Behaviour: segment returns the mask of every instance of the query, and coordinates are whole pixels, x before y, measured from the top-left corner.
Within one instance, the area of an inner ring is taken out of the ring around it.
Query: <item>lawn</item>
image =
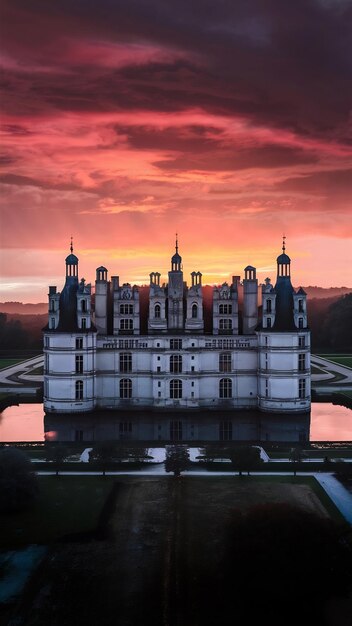
[[[352,355],[336,355],[324,354],[320,354],[316,356],[320,356],[328,361],[350,368],[352,368]]]
[[[23,362],[23,359],[19,359],[13,358],[1,359],[0,357],[0,370],[10,367],[19,363]]]
[[[0,537],[0,549],[7,549],[18,548],[28,544],[47,544],[57,540],[68,534],[91,531],[95,529],[102,508],[112,488],[114,480],[107,477],[83,476],[38,476],[39,490],[38,498],[30,510],[20,513],[8,515],[1,515],[0,522],[2,530]]]

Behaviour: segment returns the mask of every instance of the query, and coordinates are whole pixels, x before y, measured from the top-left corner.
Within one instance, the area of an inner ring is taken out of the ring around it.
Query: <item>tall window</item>
[[[75,395],[76,401],[81,400],[83,400],[83,381],[79,380],[75,382]]]
[[[182,371],[182,356],[180,355],[171,355],[170,360],[170,372],[173,373],[181,373]]]
[[[81,323],[81,327],[84,331],[85,330],[87,326],[87,322],[86,318],[82,318]]]
[[[132,423],[130,422],[120,422],[119,425],[119,432],[120,438],[128,438],[128,437],[132,432]]]
[[[193,304],[192,307],[192,318],[195,319],[198,317],[198,308],[197,304]]]
[[[120,382],[120,398],[123,399],[128,399],[132,398],[132,380],[130,379],[121,379]]]
[[[298,310],[299,312],[303,312],[304,311],[303,306],[303,301],[304,300],[300,299],[298,301]]]
[[[83,349],[83,338],[76,338],[76,349]]]
[[[232,330],[232,320],[230,319],[226,319],[226,318],[224,319],[220,319],[219,322],[219,330],[225,332]]]
[[[298,343],[299,347],[304,348],[305,346],[305,338],[306,337],[302,336],[300,338],[299,336],[299,341]]]
[[[86,312],[87,308],[86,304],[86,300],[82,300],[81,303],[81,310],[82,312]]]
[[[232,314],[232,304],[220,304],[219,307],[219,314],[221,315]]]
[[[219,396],[221,399],[230,398],[232,397],[232,383],[231,379],[227,378],[224,378],[219,380]]]
[[[306,369],[305,360],[305,354],[299,354],[299,356],[298,367],[299,371],[304,371]]]
[[[176,420],[171,420],[170,423],[170,439],[173,441],[178,441],[182,440],[182,421]]]
[[[267,322],[266,325],[267,328],[271,328],[272,326],[272,321],[270,317],[268,317],[266,321]]]
[[[304,379],[299,379],[299,398],[302,399],[306,397],[306,380]]]
[[[121,319],[120,322],[120,330],[126,331],[131,330],[133,330],[133,320],[131,319]]]
[[[156,304],[154,308],[154,317],[158,319],[160,319],[161,315],[161,308],[160,304]]]
[[[232,422],[228,420],[225,420],[220,422],[219,427],[219,439],[222,441],[231,441],[232,439]]]
[[[53,316],[51,319],[51,329],[55,329],[55,319]]]
[[[219,358],[219,371],[222,372],[231,372],[231,353],[220,353]]]
[[[173,350],[181,350],[182,348],[182,339],[170,339],[170,349]]]
[[[298,320],[298,327],[301,329],[303,329],[303,319],[301,316]]]
[[[131,373],[132,371],[132,353],[120,353],[119,361],[120,365],[120,372],[123,373]]]
[[[83,373],[83,355],[77,355],[75,358],[75,369],[76,373]]]
[[[266,302],[266,311],[267,313],[271,313],[272,311],[272,303],[271,299],[268,299]]]
[[[133,304],[120,304],[120,314],[124,315],[128,315],[133,314]]]
[[[181,399],[182,397],[182,381],[177,379],[172,379],[170,382],[170,398],[173,399]]]

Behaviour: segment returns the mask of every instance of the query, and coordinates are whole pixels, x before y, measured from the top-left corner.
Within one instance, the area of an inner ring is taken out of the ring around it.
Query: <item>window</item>
[[[75,430],[75,441],[83,441],[83,430]]]
[[[120,353],[119,360],[119,368],[121,373],[131,373],[132,371],[132,354],[130,353],[126,353],[122,352],[124,353]]]
[[[220,304],[219,307],[219,314],[221,315],[232,314],[232,305],[230,304]]]
[[[130,422],[120,422],[119,425],[119,430],[120,434],[123,433],[131,433],[132,431],[132,423]]]
[[[306,380],[304,379],[299,379],[299,398],[302,399],[306,397]]]
[[[191,372],[194,372],[195,371],[195,367],[193,366],[191,366]]]
[[[83,398],[83,381],[79,380],[75,382],[75,395],[76,401],[78,400],[82,400]]]
[[[304,348],[305,346],[305,337],[303,336],[301,337],[299,337],[299,341],[298,343],[299,347],[300,347]]]
[[[272,311],[272,303],[271,299],[270,299],[266,301],[266,311],[267,313],[271,313]]]
[[[298,370],[300,371],[304,371],[306,369],[305,360],[305,354],[299,354],[298,366]]]
[[[219,371],[222,372],[231,372],[231,353],[220,353],[219,358]]]
[[[120,322],[120,330],[124,331],[133,330],[133,320],[131,319],[121,319]]]
[[[55,319],[53,316],[51,319],[51,329],[55,329]]]
[[[298,311],[302,313],[304,311],[303,306],[303,301],[304,300],[300,299],[298,301]]]
[[[232,320],[230,319],[220,319],[219,322],[219,330],[222,331],[228,331],[232,330]]]
[[[49,337],[46,336],[45,339],[45,348],[49,348],[50,346],[50,341]]]
[[[161,366],[157,366],[157,373],[161,373]]]
[[[301,316],[298,320],[298,326],[301,330],[304,326],[303,325],[303,319]]]
[[[82,300],[81,303],[81,310],[82,312],[86,312],[87,310],[87,305],[86,300]]]
[[[177,420],[171,420],[170,423],[170,439],[173,441],[178,441],[182,440],[182,422]]]
[[[128,399],[132,398],[132,383],[131,379],[121,379],[120,382],[120,398],[123,399]]]
[[[161,383],[159,380],[158,382],[158,387],[160,388],[161,387]]]
[[[222,441],[231,441],[232,439],[232,422],[228,420],[225,420],[220,422],[219,427],[219,439]]]
[[[182,397],[182,381],[177,379],[172,379],[170,382],[170,398],[173,399],[181,399]]]
[[[219,396],[221,399],[230,398],[232,397],[232,383],[231,379],[227,378],[222,378],[224,379],[220,379],[219,386]]]
[[[133,314],[133,305],[131,304],[120,304],[120,314],[125,315],[129,315]]]
[[[180,355],[171,355],[170,360],[170,372],[173,373],[181,373],[182,371],[182,356]]]
[[[50,310],[51,312],[55,312],[55,302],[54,300],[50,300]]]
[[[197,319],[198,315],[198,308],[197,304],[193,304],[192,307],[192,317],[193,319]]]
[[[77,350],[82,349],[83,349],[83,338],[76,338],[76,348]]]
[[[265,336],[265,346],[268,346],[268,338],[269,337]]]
[[[270,317],[268,319],[267,317],[267,322],[266,326],[267,328],[271,328],[272,326],[272,321]]]
[[[173,350],[181,350],[182,348],[182,339],[170,339],[170,349]]]
[[[266,379],[265,382],[265,395],[267,399],[269,395],[269,386],[268,379]]]
[[[268,367],[268,355],[269,354],[265,353],[265,368],[267,371]]]
[[[75,369],[76,373],[83,373],[83,355],[77,355],[75,358]]]
[[[154,317],[159,319],[161,316],[161,309],[160,304],[156,304],[154,308]]]
[[[86,329],[87,325],[87,321],[86,318],[82,318],[81,323],[81,327],[82,329]]]

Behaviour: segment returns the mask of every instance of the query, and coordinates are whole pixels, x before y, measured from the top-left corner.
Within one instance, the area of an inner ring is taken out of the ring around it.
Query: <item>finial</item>
[[[71,234],[71,240],[70,249],[72,255],[73,252],[73,238]]]
[[[178,253],[178,234],[176,231],[176,246],[175,244],[176,253]]]
[[[283,241],[282,250],[284,254],[285,252],[286,247],[285,249],[285,243],[286,237],[287,236],[283,235]]]

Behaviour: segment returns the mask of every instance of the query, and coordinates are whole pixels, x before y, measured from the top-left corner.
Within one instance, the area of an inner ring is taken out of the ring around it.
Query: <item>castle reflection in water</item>
[[[173,413],[145,412],[138,414],[125,412],[113,413],[104,412],[84,415],[48,414],[44,417],[45,440],[91,442],[95,441],[120,440],[135,442],[173,442],[177,441],[194,442],[249,441],[308,442],[310,438],[310,413],[298,414],[291,416],[284,414],[265,414],[257,412],[246,411],[237,413],[200,413],[195,414],[183,413]]]

